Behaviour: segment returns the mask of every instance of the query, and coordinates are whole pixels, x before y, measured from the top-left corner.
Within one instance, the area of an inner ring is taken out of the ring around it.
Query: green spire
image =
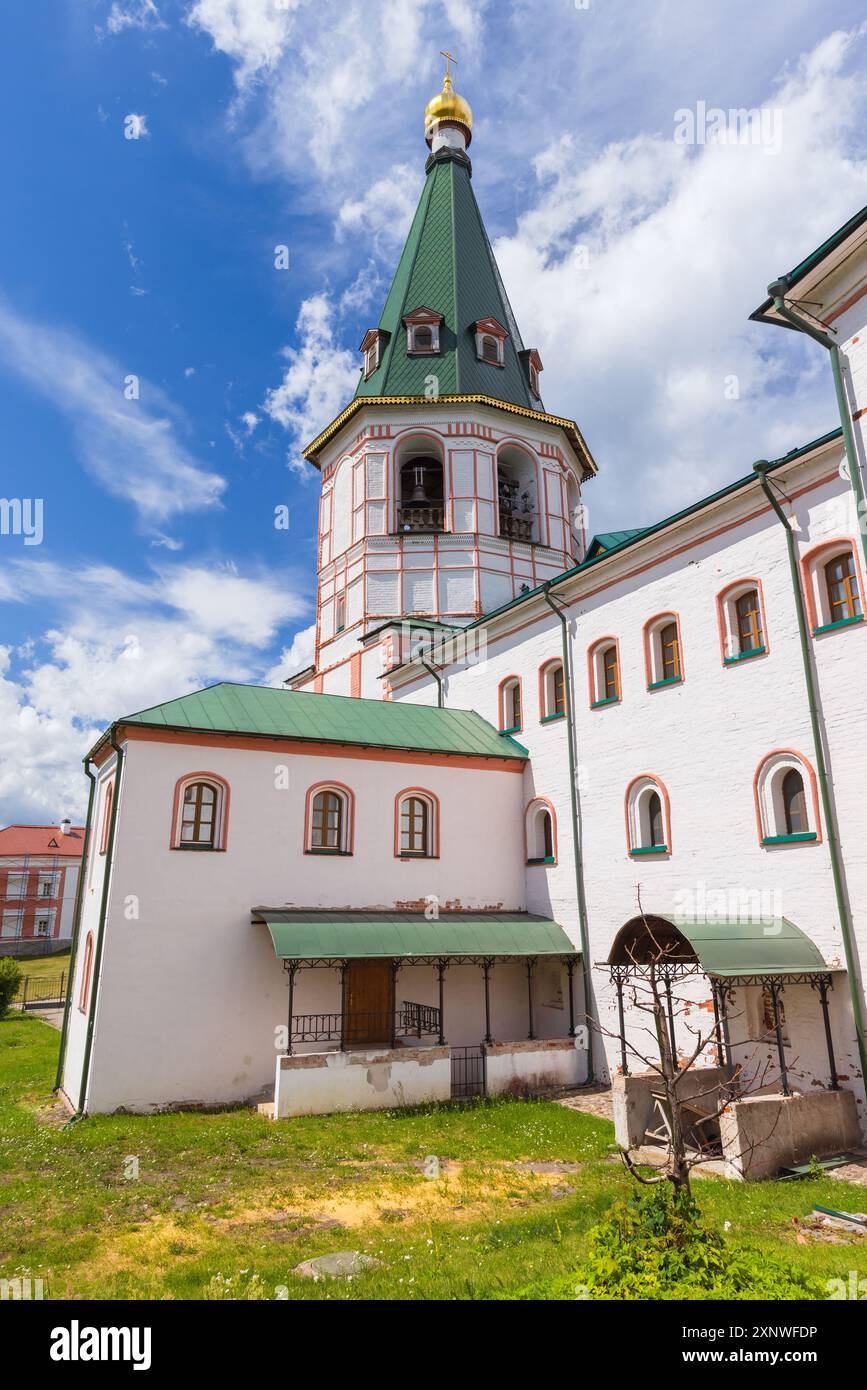
[[[437,376],[440,396],[480,394],[538,411],[544,408],[530,388],[527,358],[472,188],[469,159],[461,153],[442,149],[429,158],[425,185],[380,320],[380,362],[370,377],[359,381],[356,397],[425,396],[429,377]],[[403,318],[422,306],[443,315],[438,355],[409,356]],[[503,367],[477,359],[475,322],[495,318],[508,332],[503,355]]]

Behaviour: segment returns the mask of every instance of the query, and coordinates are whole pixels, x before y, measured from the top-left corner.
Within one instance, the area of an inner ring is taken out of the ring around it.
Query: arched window
[[[499,362],[498,340],[489,335],[482,336],[482,356],[485,361],[495,363]]]
[[[853,554],[850,550],[837,555],[825,564],[824,571],[830,617],[830,622],[837,622],[854,618],[861,615],[861,606]]]
[[[648,690],[680,682],[683,677],[683,668],[679,621],[676,614],[661,614],[645,623],[645,660]]]
[[[565,685],[563,663],[559,660],[552,660],[540,669],[540,712],[542,722],[563,717],[565,713]]]
[[[806,799],[803,778],[799,771],[791,767],[782,778],[781,792],[784,820],[787,834],[798,834],[807,831]]]
[[[432,794],[417,788],[409,788],[397,795],[395,805],[395,853],[400,857],[432,858],[438,856],[438,801]]]
[[[617,638],[602,638],[588,651],[588,663],[590,683],[590,697],[591,707],[595,708],[618,702],[621,697],[619,655]]]
[[[846,538],[824,542],[802,558],[802,565],[809,618],[814,635],[864,621],[863,593],[858,556],[851,541]]]
[[[92,932],[87,932],[82,959],[82,970],[79,991],[78,1009],[82,1012],[86,1012],[88,1006],[93,958],[94,941]]]
[[[626,814],[628,846],[630,855],[660,854],[669,853],[671,848],[670,814],[668,797],[663,783],[652,774],[643,774],[633,780],[627,790],[626,799]]]
[[[444,529],[444,504],[443,465],[439,458],[429,455],[419,455],[403,462],[400,467],[399,478],[400,497],[398,509],[398,527],[401,532],[438,532]]]
[[[529,803],[525,815],[525,829],[527,860],[527,865],[552,864],[557,862],[556,821],[553,807],[547,799],[538,798]]]
[[[354,801],[351,791],[340,784],[324,783],[310,788],[307,793],[305,851],[309,853],[340,855],[352,853]]]
[[[519,677],[507,677],[500,685],[500,700],[499,725],[501,732],[510,733],[521,731],[522,727],[522,713],[521,682]]]
[[[821,837],[816,779],[810,764],[799,752],[783,749],[767,756],[757,770],[754,781],[757,823],[761,845],[766,846],[817,841]]]
[[[420,326],[415,329],[413,337],[413,350],[420,352],[431,351],[433,348],[433,334],[431,328],[427,326]]]
[[[171,845],[175,849],[194,851],[217,851],[226,849],[229,794],[228,783],[222,778],[209,772],[194,772],[186,775],[176,783]]]
[[[114,781],[109,781],[106,787],[103,805],[103,809],[100,838],[100,854],[106,854],[110,833],[114,788]]]
[[[538,519],[537,495],[536,461],[528,452],[514,445],[506,444],[497,454],[497,507],[499,536],[506,539],[529,542],[538,541]]]
[[[763,654],[766,649],[763,604],[760,581],[755,580],[741,580],[729,586],[717,596],[717,604],[722,658],[725,665],[735,664],[746,658]]]

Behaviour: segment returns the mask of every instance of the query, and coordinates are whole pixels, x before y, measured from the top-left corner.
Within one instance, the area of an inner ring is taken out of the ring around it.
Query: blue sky
[[[823,356],[790,336],[746,323],[768,280],[796,262],[867,200],[865,57],[860,4],[791,0],[718,6],[626,0],[489,0],[33,0],[3,15],[0,50],[5,214],[0,225],[0,395],[3,496],[44,499],[42,544],[0,535],[0,823],[82,814],[81,754],[110,718],[221,678],[275,682],[310,659],[318,479],[299,451],[352,395],[362,333],[377,317],[423,178],[422,109],[441,80],[440,47],[458,54],[457,84],[475,108],[474,183],[526,343],[540,347],[546,407],[579,420],[601,469],[586,496],[593,530],[645,523],[834,425],[833,401]],[[753,138],[685,147],[674,138],[678,110],[761,107],[775,120],[773,148]],[[290,506],[290,531],[274,529],[274,507]],[[289,269],[274,266],[279,245],[288,247]],[[138,399],[124,397],[128,377],[138,377]]]

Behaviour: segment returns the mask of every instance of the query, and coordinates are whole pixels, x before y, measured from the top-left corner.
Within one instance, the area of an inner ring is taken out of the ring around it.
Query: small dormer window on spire
[[[528,376],[530,388],[533,394],[537,399],[541,399],[540,380],[540,374],[543,369],[541,359],[537,350],[534,348],[527,351],[526,355]]]
[[[440,353],[440,330],[444,317],[438,312],[423,306],[404,316],[403,321],[407,335],[407,353],[412,356],[433,355]]]
[[[473,325],[476,341],[476,349],[478,360],[499,367],[504,367],[504,352],[505,342],[508,336],[508,331],[494,318],[490,317],[478,321]]]
[[[377,370],[380,364],[381,356],[381,351],[384,335],[380,329],[369,329],[360,346],[364,361],[363,370],[364,379],[368,380]]]

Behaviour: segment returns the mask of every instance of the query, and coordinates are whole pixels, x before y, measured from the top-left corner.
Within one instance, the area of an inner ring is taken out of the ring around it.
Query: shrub
[[[589,1256],[584,1270],[578,1277],[590,1298],[625,1299],[715,1298],[722,1299],[797,1299],[825,1297],[825,1290],[816,1279],[792,1269],[763,1252],[746,1247],[734,1247],[705,1223],[695,1203],[687,1193],[676,1199],[660,1186],[645,1193],[636,1193],[613,1208],[606,1218],[590,1231]]]
[[[0,962],[0,1020],[6,1015],[19,987],[22,976],[22,971],[18,962],[10,957],[1,957]]]

